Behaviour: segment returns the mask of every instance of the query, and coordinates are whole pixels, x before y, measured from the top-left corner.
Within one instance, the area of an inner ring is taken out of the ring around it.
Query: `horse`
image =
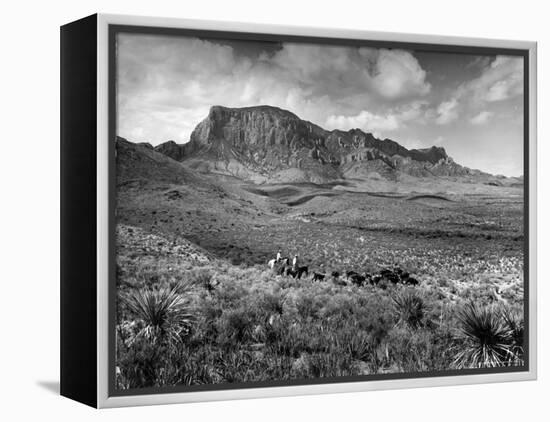
[[[297,270],[293,270],[291,267],[287,267],[285,271],[285,275],[287,276],[291,276],[295,279],[298,273],[298,271]]]
[[[287,266],[290,265],[290,258],[288,257],[285,257],[281,258],[279,262],[282,264]]]
[[[313,275],[313,281],[323,281],[325,278],[325,274],[321,274],[321,273],[314,272]]]
[[[306,266],[301,266],[303,267],[299,267],[295,270],[291,267],[286,268],[286,275],[295,278],[301,279],[302,275],[304,274],[308,275],[308,267]]]
[[[302,267],[298,267],[296,271],[297,271],[297,278],[300,279],[304,273],[307,277],[308,273],[308,267],[306,266],[300,266]]]
[[[267,263],[270,269],[273,269],[275,265],[276,261],[276,259],[272,259],[267,262],[269,263]]]

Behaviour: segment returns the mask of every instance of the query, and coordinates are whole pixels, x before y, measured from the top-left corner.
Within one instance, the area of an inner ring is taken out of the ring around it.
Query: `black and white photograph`
[[[114,334],[112,376],[115,392],[161,391],[165,388],[215,389],[381,380],[389,378],[525,371],[527,355],[526,222],[526,56],[496,49],[453,48],[387,43],[223,35],[188,31],[182,34],[124,30],[114,32],[114,134],[111,147],[116,154],[114,169],[114,278],[111,285],[116,304],[111,323]]]
[[[291,0],[174,1],[94,0],[43,2],[7,2],[2,30],[3,63],[2,262],[2,376],[0,421],[116,421],[330,422],[339,421],[504,422],[547,421],[550,366],[543,363],[550,349],[550,289],[545,280],[550,234],[550,164],[550,121],[541,110],[550,110],[550,27],[543,2],[392,0],[382,2]]]

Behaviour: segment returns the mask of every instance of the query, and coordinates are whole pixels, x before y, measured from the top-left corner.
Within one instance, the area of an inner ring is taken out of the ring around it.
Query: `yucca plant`
[[[509,361],[511,355],[509,330],[507,328],[502,314],[497,308],[491,307],[480,307],[470,302],[459,311],[458,318],[460,325],[457,338],[462,341],[462,349],[457,354],[454,361],[454,366],[458,368],[487,368],[503,366]]]
[[[188,331],[194,319],[185,294],[188,290],[188,286],[177,285],[172,288],[148,289],[141,289],[131,292],[123,297],[123,299],[128,309],[144,326],[135,337],[139,337],[143,336],[148,339],[155,341],[160,340],[176,340]]]
[[[398,324],[403,324],[413,329],[416,329],[424,325],[424,319],[427,311],[426,306],[422,298],[417,293],[410,291],[404,291],[393,296],[392,299],[398,319]]]

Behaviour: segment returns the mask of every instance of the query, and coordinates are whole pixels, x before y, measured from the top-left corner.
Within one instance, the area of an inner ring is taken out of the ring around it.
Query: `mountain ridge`
[[[322,182],[349,177],[379,177],[397,181],[401,175],[417,177],[451,176],[456,177],[488,177],[492,175],[459,165],[449,156],[443,147],[434,146],[421,149],[408,149],[392,139],[379,139],[372,134],[357,128],[346,131],[337,129],[329,131],[311,122],[301,119],[290,111],[267,105],[233,108],[216,105],[211,107],[207,116],[193,130],[188,143],[184,144],[168,141],[154,147],[154,150],[181,162],[185,161],[199,170],[226,173],[240,178],[258,181],[299,181]]]

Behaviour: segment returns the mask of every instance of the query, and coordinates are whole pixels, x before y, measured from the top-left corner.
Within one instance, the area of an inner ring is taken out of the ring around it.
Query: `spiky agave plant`
[[[194,319],[187,299],[185,294],[189,291],[189,286],[177,285],[172,288],[148,289],[141,289],[128,293],[123,299],[128,309],[136,318],[142,322],[143,327],[135,337],[143,336],[148,339],[153,341],[162,340],[166,340],[170,341],[179,339],[181,335],[188,331]]]
[[[509,361],[510,353],[509,333],[507,329],[501,314],[496,307],[480,307],[471,302],[461,309],[458,314],[458,318],[460,325],[458,332],[457,338],[462,341],[462,349],[457,354],[454,361],[454,366],[458,368],[486,368],[503,366]]]
[[[404,291],[393,296],[392,299],[398,319],[398,324],[403,324],[413,329],[417,329],[423,325],[427,309],[422,297],[411,291]]]

